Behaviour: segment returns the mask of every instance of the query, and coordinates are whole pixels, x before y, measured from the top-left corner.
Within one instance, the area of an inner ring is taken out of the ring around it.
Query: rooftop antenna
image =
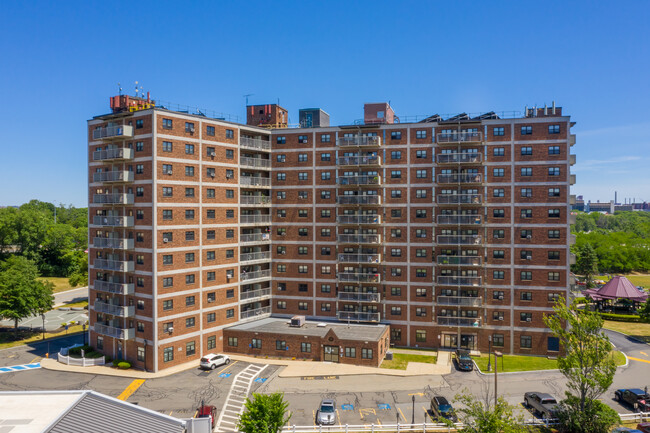
[[[138,81],[135,81],[135,96],[138,97]]]
[[[119,96],[122,96],[122,90],[123,90],[121,86],[121,83],[117,82],[119,83],[117,83],[119,91]]]
[[[249,96],[253,96],[255,94],[244,94],[246,95],[242,95],[246,98],[246,106],[250,105],[249,104]]]

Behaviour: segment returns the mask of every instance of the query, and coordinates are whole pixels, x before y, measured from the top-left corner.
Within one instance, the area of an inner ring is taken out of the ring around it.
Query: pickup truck
[[[615,391],[614,399],[620,402],[624,402],[631,406],[635,410],[637,410],[642,412],[646,412],[650,411],[650,396],[644,390],[636,388],[638,389],[619,389]]]
[[[524,396],[525,405],[531,409],[534,415],[538,415],[545,419],[551,419],[555,418],[555,414],[557,407],[557,401],[552,395],[544,393],[534,392],[527,392]]]

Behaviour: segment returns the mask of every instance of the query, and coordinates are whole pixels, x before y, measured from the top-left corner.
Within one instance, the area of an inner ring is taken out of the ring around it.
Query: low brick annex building
[[[290,320],[271,317],[237,325],[224,329],[224,351],[237,354],[306,359],[378,367],[382,362],[389,347],[389,326],[378,324],[374,325],[346,324],[331,322],[305,321],[303,316],[297,316]]]

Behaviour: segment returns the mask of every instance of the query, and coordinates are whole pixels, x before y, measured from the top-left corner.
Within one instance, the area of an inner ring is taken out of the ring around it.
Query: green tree
[[[463,393],[456,396],[455,401],[462,405],[457,411],[460,420],[465,426],[459,431],[462,433],[519,433],[531,431],[523,424],[524,420],[523,417],[518,417],[514,415],[514,407],[510,405],[502,398],[498,398],[496,406],[492,403],[492,399],[486,394],[484,401],[471,394],[468,390]]]
[[[586,243],[578,248],[575,269],[576,273],[584,275],[587,287],[588,288],[594,287],[593,277],[598,273],[598,259],[596,253],[590,243]]]
[[[617,412],[599,400],[595,400],[583,410],[580,410],[580,399],[574,396],[569,396],[559,404],[558,410],[556,414],[558,421],[557,430],[561,433],[606,433],[610,432],[612,426],[619,424],[621,420]]]
[[[641,307],[638,312],[638,313],[643,320],[647,322],[650,322],[650,299],[647,300]]]
[[[88,254],[83,251],[70,251],[64,257],[65,261],[69,263],[68,270],[69,282],[72,287],[81,286],[86,286],[88,283]]]
[[[282,393],[274,393],[269,395],[253,393],[253,400],[247,397],[244,411],[240,417],[238,429],[245,433],[278,433],[291,417],[291,415],[287,415],[288,402],[284,401],[284,397]]]

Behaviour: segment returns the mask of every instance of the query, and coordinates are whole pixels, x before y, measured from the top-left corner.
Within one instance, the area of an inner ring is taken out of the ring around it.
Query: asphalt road
[[[11,366],[37,362],[41,358],[43,358],[48,351],[52,354],[57,353],[61,348],[70,346],[77,343],[83,343],[83,337],[80,333],[76,335],[68,336],[44,342],[34,342],[30,344],[7,349],[0,350],[0,366]],[[7,389],[0,386],[0,389],[7,390]],[[55,389],[67,389],[65,388],[52,388]]]
[[[80,287],[82,288],[73,289],[68,291],[56,293],[54,296],[55,300],[55,306],[59,306],[65,304],[65,303],[78,302],[88,299],[88,287]]]

